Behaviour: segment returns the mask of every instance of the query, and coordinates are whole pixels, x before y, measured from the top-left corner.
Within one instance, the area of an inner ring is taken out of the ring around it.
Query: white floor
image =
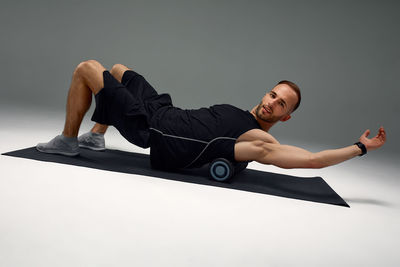
[[[0,266],[69,266],[299,266],[400,266],[400,201],[399,156],[383,155],[377,151],[363,158],[356,158],[344,164],[320,170],[284,170],[252,163],[251,168],[303,176],[322,176],[334,190],[348,202],[351,208],[343,207],[179,182],[137,175],[124,174],[4,156],[0,156]],[[46,141],[61,131],[63,114],[15,108],[2,108],[0,115],[0,153],[32,146],[39,142]],[[107,135],[107,147],[149,153],[125,142],[112,128]],[[87,117],[81,131],[89,130],[90,124]],[[302,144],[304,148],[319,149]]]

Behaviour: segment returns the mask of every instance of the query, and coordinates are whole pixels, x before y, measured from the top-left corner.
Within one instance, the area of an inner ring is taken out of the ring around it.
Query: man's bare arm
[[[361,154],[361,149],[356,145],[354,145],[339,149],[325,150],[317,153],[313,153],[298,147],[265,142],[260,140],[254,141],[247,141],[235,143],[235,159],[238,161],[246,161],[253,160],[265,164],[271,164],[283,168],[321,168],[334,165],[350,159]],[[367,136],[370,134],[368,129],[359,139],[366,147],[368,152],[380,147],[386,142],[386,134],[382,126],[377,136],[368,140]]]

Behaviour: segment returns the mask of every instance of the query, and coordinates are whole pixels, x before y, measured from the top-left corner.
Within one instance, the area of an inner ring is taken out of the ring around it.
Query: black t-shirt
[[[238,137],[249,130],[256,128],[261,129],[257,121],[251,113],[230,105],[223,104],[209,107],[192,110],[184,110],[176,107],[170,106],[160,108],[153,116],[150,123],[150,131],[151,163],[153,167],[161,169],[170,169],[199,167],[214,160],[213,159],[222,157],[234,162],[234,146]]]

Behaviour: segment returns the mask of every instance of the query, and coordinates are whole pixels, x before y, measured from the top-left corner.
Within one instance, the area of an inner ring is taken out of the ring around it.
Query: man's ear
[[[280,121],[284,122],[290,119],[292,117],[289,115],[286,116],[280,119]]]

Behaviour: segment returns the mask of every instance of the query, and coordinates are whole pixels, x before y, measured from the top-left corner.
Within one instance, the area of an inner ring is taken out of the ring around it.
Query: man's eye
[[[272,94],[270,94],[272,98],[275,98],[275,95],[271,93]]]
[[[284,106],[283,102],[280,102],[280,104],[283,108]]]

